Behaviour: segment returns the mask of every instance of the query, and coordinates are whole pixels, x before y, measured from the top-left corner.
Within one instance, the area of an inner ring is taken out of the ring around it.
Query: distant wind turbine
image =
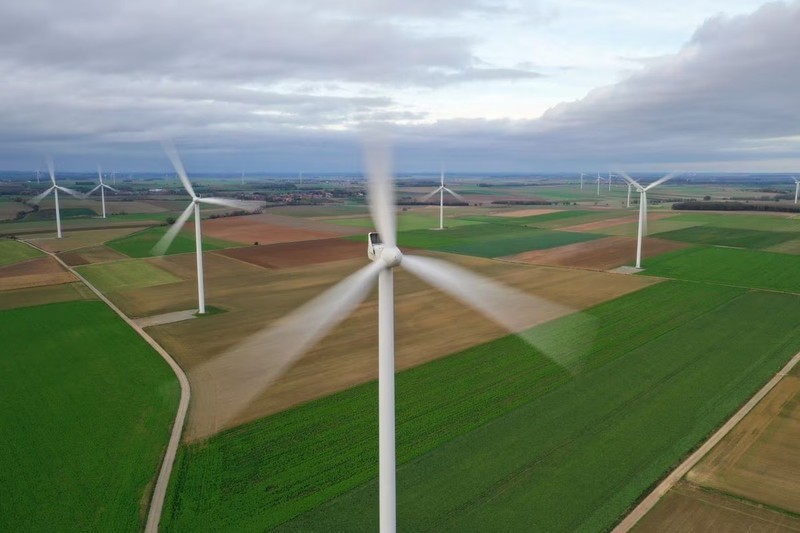
[[[608,174],[608,190],[611,191],[612,174],[610,171]]]
[[[469,203],[463,197],[445,186],[444,181],[444,173],[442,169],[441,174],[441,179],[440,186],[436,189],[427,195],[423,198],[423,202],[425,202],[431,198],[438,192],[440,196],[440,222],[439,229],[442,230],[443,228],[443,208],[444,204],[443,200],[444,196],[444,192],[447,192],[457,199],[464,203]]]
[[[584,175],[584,173],[581,173],[580,176],[580,189],[583,190],[584,184],[584,179],[583,181]]]
[[[94,192],[99,189],[101,193],[102,214],[102,218],[106,218],[105,196],[104,192],[105,188],[118,193],[119,191],[113,187],[108,185],[103,182],[102,173],[100,165],[98,165],[98,169],[99,185],[98,185],[85,194],[85,198],[89,196]]]
[[[637,244],[636,266],[637,270],[641,268],[642,243],[643,237],[647,232],[647,191],[648,191],[676,176],[679,173],[671,173],[657,180],[645,187],[642,186],[622,170],[619,174],[640,193],[639,220]]]
[[[48,158],[47,163],[52,186],[48,189],[35,197],[31,201],[32,204],[37,204],[52,192],[54,193],[57,231],[57,238],[62,238],[62,237],[58,191],[60,190],[78,199],[82,199],[82,196],[78,192],[56,184],[53,160]]]
[[[603,180],[603,179],[598,172],[596,180],[597,184],[597,196],[601,195],[600,194],[600,185]]]
[[[191,197],[191,202],[160,240],[156,244],[152,250],[155,255],[164,255],[171,243],[190,216],[194,213],[195,227],[197,275],[198,291],[198,314],[205,314],[205,304],[203,264],[200,207],[200,203],[234,208],[251,210],[257,208],[253,203],[223,198],[202,198],[195,194],[176,149],[173,145],[165,143],[164,148],[176,171],[185,189]]]
[[[800,192],[800,182],[797,178],[793,177],[793,179],[796,185],[794,203],[797,204],[798,202],[798,192]]]

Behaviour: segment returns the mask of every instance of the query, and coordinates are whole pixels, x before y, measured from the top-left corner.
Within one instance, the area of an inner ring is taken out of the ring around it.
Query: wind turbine
[[[152,250],[155,255],[164,255],[171,243],[190,216],[194,213],[195,227],[197,275],[198,291],[198,314],[205,314],[205,302],[203,268],[202,243],[200,208],[200,203],[242,209],[254,209],[254,204],[237,200],[221,198],[202,198],[195,194],[176,149],[171,144],[164,144],[164,150],[171,161],[184,187],[191,197],[191,202],[160,240],[156,244]]]
[[[611,191],[612,174],[613,173],[609,172],[608,177],[608,190]]]
[[[793,181],[794,180],[796,185],[794,203],[797,204],[798,202],[798,194],[800,191],[800,182],[797,178],[793,177]]]
[[[99,185],[98,185],[85,194],[85,198],[89,196],[94,192],[99,189],[101,192],[102,218],[106,219],[106,211],[104,195],[104,191],[106,188],[110,190],[115,192],[119,192],[118,190],[108,185],[103,182],[101,167],[98,164],[98,169]]]
[[[636,188],[640,195],[639,220],[637,243],[636,268],[641,269],[642,238],[647,232],[647,191],[648,191],[676,176],[679,173],[671,173],[657,180],[645,187],[642,186],[623,171],[620,171],[620,175],[631,185]]]
[[[32,203],[37,204],[52,192],[54,193],[57,231],[57,238],[62,238],[59,203],[58,192],[60,190],[78,199],[82,199],[82,196],[78,192],[56,184],[54,166],[52,159],[48,159],[47,163],[52,186],[48,189],[35,197],[31,201]]]
[[[423,256],[405,255],[397,248],[394,194],[388,148],[374,147],[367,154],[369,206],[374,225],[379,232],[368,235],[368,255],[370,263],[281,319],[277,323],[251,336],[221,355],[201,365],[196,371],[217,377],[217,391],[230,394],[217,404],[225,411],[218,411],[219,420],[229,421],[278,378],[310,348],[353,312],[370,293],[376,281],[378,285],[378,384],[379,406],[379,512],[381,533],[395,533],[396,527],[395,438],[394,292],[393,285],[394,269],[400,265],[421,279],[512,331],[520,331],[530,326],[531,311],[541,319],[554,311],[565,312],[565,307],[514,289],[444,261]],[[523,337],[560,365],[567,366],[574,363],[575,351],[562,352],[565,340],[562,335],[543,343],[522,333]],[[265,348],[270,350],[269,357],[254,357],[254,353],[263,353]],[[554,355],[553,348],[562,354]]]
[[[630,200],[632,185],[630,182],[627,182],[627,200],[626,207],[629,208],[630,206]]]
[[[442,169],[441,174],[441,179],[440,186],[436,189],[427,195],[423,198],[423,202],[427,201],[437,193],[439,193],[440,197],[440,222],[439,229],[442,230],[443,228],[443,210],[444,204],[443,200],[444,196],[444,192],[447,192],[457,199],[465,203],[468,203],[462,196],[456,193],[444,185],[444,173]]]
[[[584,175],[584,173],[581,173],[580,176],[580,189],[583,190],[584,184],[584,179],[583,181]]]
[[[603,180],[603,179],[598,172],[596,180],[597,184],[597,196],[601,195],[600,194],[600,185]]]

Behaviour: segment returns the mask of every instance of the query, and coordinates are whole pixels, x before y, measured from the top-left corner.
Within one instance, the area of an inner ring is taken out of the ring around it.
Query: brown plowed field
[[[226,392],[216,390],[220,377],[193,371],[197,366],[230,348],[236,341],[256,332],[322,292],[367,263],[366,257],[323,264],[269,270],[229,258],[219,253],[206,254],[207,304],[223,308],[228,312],[199,319],[153,327],[147,329],[187,370],[193,389],[193,405],[187,430],[187,439],[203,438],[223,429],[375,379],[377,370],[376,352],[377,334],[376,298],[374,294],[283,377],[254,401],[244,412],[224,426],[218,421],[215,408]],[[396,273],[396,359],[398,369],[409,368],[504,335],[505,331],[463,305],[404,272],[401,267]],[[575,309],[584,308],[655,283],[653,279],[635,276],[619,276],[598,272],[538,267],[464,256],[446,255],[447,259],[521,289]],[[190,308],[197,304],[193,257],[190,253],[149,260],[187,281],[162,286],[127,290],[110,294],[111,299],[131,316],[143,316]],[[251,355],[255,358],[271,357],[269,345]]]
[[[638,222],[638,214],[634,215],[608,219],[592,222],[559,228],[562,231],[587,232],[622,225]],[[677,213],[654,213],[648,215],[648,220],[655,220],[672,217],[677,215]]]
[[[202,226],[203,234],[217,238],[245,244],[252,244],[257,241],[260,245],[321,239],[336,237],[343,234],[353,234],[358,232],[358,228],[349,228],[344,232],[336,230],[334,226],[319,222],[309,221],[313,224],[327,228],[325,230],[304,228],[291,225],[282,225],[266,222],[263,215],[255,215],[239,217],[227,217],[203,221]],[[187,226],[192,232],[194,226],[191,221]],[[274,215],[269,218],[278,218]]]
[[[76,277],[61,267],[55,259],[50,256],[46,256],[0,267],[0,291],[66,283],[77,281]]]
[[[38,246],[50,252],[57,252],[70,251],[100,245],[110,240],[125,236],[142,229],[134,226],[124,228],[109,228],[90,230],[68,230],[63,233],[63,238],[40,238],[28,239]]]
[[[800,378],[797,366],[791,375],[787,375],[775,387],[686,477],[689,481],[792,512],[800,514],[800,454],[796,453],[800,438]]]
[[[510,260],[534,264],[583,268],[599,270],[608,270],[622,265],[635,263],[637,239],[626,237],[609,237],[600,239],[567,245],[549,249],[525,252],[506,258]],[[644,238],[643,243],[643,259],[685,247],[689,244],[655,238]]]
[[[84,248],[74,251],[60,253],[58,255],[64,262],[70,266],[75,266],[107,262],[112,261],[129,259],[129,257],[105,246]]]
[[[236,259],[267,268],[282,268],[295,267],[347,259],[366,258],[366,243],[363,244],[336,238],[315,240],[313,243],[306,241],[273,244],[271,245],[228,249],[215,252]]]
[[[3,291],[0,301],[0,310],[4,310],[25,307],[41,305],[58,302],[96,299],[96,296],[82,282],[75,282],[56,285],[43,286]]]
[[[698,533],[715,532],[738,533],[787,533],[800,531],[800,519],[720,494],[702,490],[685,483],[681,483],[668,492],[651,512],[646,515],[632,530],[637,533]]]

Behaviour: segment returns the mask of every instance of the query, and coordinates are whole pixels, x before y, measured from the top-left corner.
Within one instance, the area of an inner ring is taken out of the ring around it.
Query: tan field
[[[635,263],[637,239],[629,237],[609,237],[600,239],[567,245],[549,249],[525,252],[506,258],[510,260],[534,264],[583,268],[601,270],[608,270],[623,265]],[[654,238],[644,238],[643,243],[643,257],[650,257],[678,249],[685,248],[689,244]]]
[[[112,261],[129,259],[129,257],[110,248],[102,246],[94,246],[83,248],[73,251],[59,253],[58,255],[64,262],[70,266],[76,266],[88,264],[102,263]]]
[[[638,214],[629,216],[608,219],[559,228],[559,230],[565,231],[586,232],[590,232],[601,229],[635,223],[638,221]],[[677,216],[677,213],[648,213],[648,220],[655,220]]]
[[[28,239],[37,246],[51,252],[64,251],[70,251],[88,247],[97,246],[114,239],[128,235],[137,231],[141,231],[142,228],[128,227],[126,228],[114,228],[64,232],[61,239],[53,237],[43,238],[34,238]]]
[[[499,216],[515,218],[519,218],[531,216],[547,214],[562,211],[558,209],[548,209],[544,208],[538,209],[533,209],[525,209],[509,211],[500,211],[496,213],[492,213]]]
[[[254,215],[242,217],[228,217],[204,221],[202,227],[204,235],[245,244],[252,244],[257,242],[261,245],[288,242],[294,242],[329,238],[344,234],[354,234],[358,229],[349,228],[345,231],[337,230],[335,226],[316,221],[294,221],[290,218],[286,224],[277,224],[268,221],[276,217],[274,215]],[[307,227],[299,227],[298,223],[312,224],[321,229],[311,229]],[[194,223],[188,223],[187,228],[193,232]]]
[[[49,256],[45,256],[0,267],[0,291],[19,289],[74,282],[78,279],[72,274],[64,269],[55,259]]]
[[[186,439],[200,439],[223,429],[374,379],[377,371],[375,354],[377,339],[376,299],[374,293],[347,319],[236,418],[224,425],[218,420],[215,408],[220,391],[215,390],[219,377],[192,372],[197,366],[230,348],[236,341],[256,332],[320,293],[367,263],[365,258],[269,271],[213,252],[205,255],[207,304],[223,308],[228,312],[199,319],[153,327],[148,330],[188,371],[193,388],[193,401]],[[396,328],[397,338],[396,357],[398,369],[408,368],[504,335],[505,331],[459,303],[401,271],[396,274]],[[652,279],[595,272],[537,267],[463,256],[447,256],[448,260],[574,309],[584,308],[655,283]],[[161,286],[126,290],[110,294],[111,299],[131,316],[144,316],[197,307],[193,254],[184,254],[148,260],[186,281]],[[263,352],[253,353],[253,357],[272,357],[266,345]]]
[[[4,291],[0,297],[0,310],[5,310],[23,307],[33,306],[82,299],[96,299],[96,296],[83,283],[75,282],[29,288]]]
[[[236,248],[215,252],[223,255],[267,268],[286,268],[349,259],[365,257],[365,249],[364,244],[337,238],[315,240],[312,245],[307,242],[298,242],[280,243],[271,245]]]
[[[654,509],[643,518],[632,530],[637,533],[698,533],[715,532],[738,533],[787,533],[800,531],[800,519],[753,504],[720,494],[703,490],[686,483],[681,483],[664,496]]]

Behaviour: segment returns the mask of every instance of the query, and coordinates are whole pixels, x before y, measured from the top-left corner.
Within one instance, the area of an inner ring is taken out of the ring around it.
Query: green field
[[[602,237],[599,235],[545,230],[512,225],[490,224],[478,224],[450,229],[443,231],[417,230],[398,233],[398,242],[400,246],[435,250],[454,253],[484,257],[500,257],[531,250],[542,249],[596,239]]]
[[[680,215],[680,220],[699,224],[703,224],[723,228],[751,229],[755,230],[795,232],[796,235],[800,234],[800,219],[797,215],[779,214],[748,215],[733,212],[717,213],[703,213],[682,211]]]
[[[60,219],[83,218],[93,217],[99,215],[94,210],[87,208],[70,208],[62,207],[59,209]],[[56,217],[55,213],[55,209],[39,209],[41,210],[31,212],[23,219],[25,222],[49,220],[55,221]]]
[[[107,242],[106,246],[131,257],[138,258],[153,257],[152,248],[168,230],[166,226],[150,228],[134,234]],[[183,229],[175,238],[166,252],[166,255],[194,252],[196,248],[194,235]],[[202,242],[204,251],[208,251],[240,246],[240,244],[210,237],[203,236]]]
[[[34,258],[44,255],[42,252],[26,244],[10,239],[0,239],[0,266],[7,265]]]
[[[797,233],[793,232],[768,231],[737,228],[725,228],[703,225],[660,233],[659,238],[674,240],[691,243],[735,247],[755,249],[761,249],[780,244],[797,238]]]
[[[514,337],[507,337],[397,374],[398,522],[401,530],[503,531],[602,530],[612,524],[634,500],[727,416],[790,357],[800,343],[800,297],[678,282],[666,282],[593,308],[588,313],[598,319],[599,333],[583,363],[567,373]],[[376,461],[377,454],[376,383],[369,383],[255,422],[182,449],[162,523],[165,531],[264,530],[283,524],[288,531],[373,531],[377,528]],[[579,336],[575,315],[538,328],[557,338]]]
[[[414,212],[401,212],[397,214],[397,227],[398,231],[403,231],[439,228],[439,215],[438,210],[427,210],[423,213],[418,210]],[[331,219],[330,222],[340,225],[364,228],[373,228],[373,221],[367,216],[363,216],[356,218],[343,218]],[[445,228],[477,224],[478,222],[470,220],[467,218],[452,218],[452,213],[450,213],[451,218],[448,218],[448,210],[445,206],[445,213],[444,224]]]
[[[800,267],[796,256],[776,253],[742,249],[710,247],[694,247],[663,254],[643,261],[644,274],[677,279],[800,293]]]
[[[166,271],[145,261],[139,260],[126,260],[75,267],[75,270],[85,277],[91,283],[104,292],[111,292],[125,289],[146,287],[182,281],[181,279]]]
[[[480,215],[467,216],[463,219],[488,223],[514,225],[521,225],[533,227],[543,227],[541,224],[578,217],[582,217],[594,214],[590,211],[584,210],[565,210],[561,211],[523,217],[516,217]]]
[[[0,500],[0,531],[136,531],[142,529],[144,513],[169,435],[179,396],[178,383],[165,361],[104,304],[97,301],[76,301],[0,312],[0,331],[13,331],[15,335],[4,335],[0,363],[3,385],[0,389],[0,431],[3,443],[0,447],[0,482],[4,492]]]

